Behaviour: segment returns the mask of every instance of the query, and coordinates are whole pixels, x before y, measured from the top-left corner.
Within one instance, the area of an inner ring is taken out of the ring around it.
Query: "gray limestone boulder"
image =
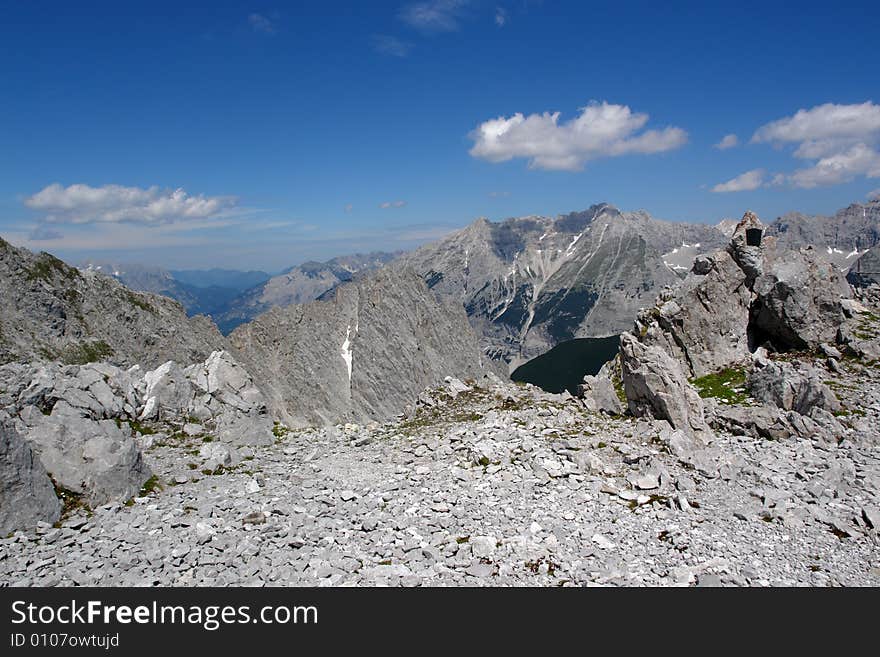
[[[270,416],[264,415],[249,416],[231,413],[227,413],[216,417],[216,437],[220,442],[235,446],[265,446],[273,444],[275,440],[273,433],[274,423]]]
[[[123,502],[136,495],[151,474],[132,436],[113,420],[94,420],[84,416],[80,411],[64,401],[57,402],[50,415],[44,415],[34,407],[27,407],[22,413],[22,419],[27,427],[25,437],[38,456],[42,465],[58,485],[80,496],[92,507],[109,502]]]
[[[688,381],[680,364],[659,347],[642,344],[632,335],[626,332],[621,335],[620,349],[622,378],[630,412],[637,417],[647,416],[669,421],[673,428],[688,432],[707,430],[704,414],[704,405],[696,390]]]
[[[231,410],[246,414],[265,412],[267,404],[264,396],[246,369],[227,351],[214,351],[204,363],[190,366],[185,371],[186,376],[197,392],[196,407],[205,407],[213,414]]]
[[[0,417],[0,536],[5,536],[12,531],[31,528],[39,522],[54,523],[60,517],[61,505],[56,495],[51,481],[44,467],[29,445],[16,430],[9,418],[5,415]]]
[[[832,412],[841,410],[840,403],[829,387],[824,384],[820,372],[812,367],[801,364],[757,358],[753,369],[747,378],[747,387],[752,397],[764,403],[769,403],[785,410],[792,410],[803,415],[809,415],[813,408],[819,408]]]
[[[603,412],[613,415],[622,415],[623,407],[617,395],[612,378],[612,371],[615,361],[608,361],[595,376],[585,376],[579,390],[586,408],[593,412]]]
[[[146,389],[144,393],[144,407],[140,415],[140,419],[151,420],[169,417],[180,417],[189,407],[194,397],[192,385],[181,367],[173,361],[168,361],[156,369],[145,374]]]
[[[844,301],[851,298],[851,288],[837,268],[823,259],[812,249],[803,249],[766,258],[762,275],[756,278],[753,288],[756,297],[751,307],[751,329],[759,343],[768,340],[778,349],[816,349],[823,343],[836,343],[841,325],[846,319]]]
[[[638,324],[642,342],[660,347],[683,364],[690,377],[700,377],[749,358],[748,324],[752,294],[747,285],[746,275],[727,252],[719,251],[697,260],[692,271],[667,300],[661,300],[657,307],[640,314]]]

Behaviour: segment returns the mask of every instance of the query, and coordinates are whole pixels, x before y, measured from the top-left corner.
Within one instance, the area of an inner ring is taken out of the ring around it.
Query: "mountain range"
[[[306,304],[317,299],[332,299],[336,288],[383,268],[416,272],[437,296],[462,306],[478,338],[482,353],[508,371],[566,341],[577,338],[613,336],[629,328],[639,309],[649,306],[662,288],[675,285],[690,269],[695,258],[727,242],[735,222],[724,220],[715,225],[655,220],[645,211],[624,212],[604,202],[584,210],[554,217],[528,216],[493,222],[483,218],[437,242],[408,253],[358,254],[296,265],[274,276],[259,271],[201,270],[168,271],[155,266],[87,261],[78,270],[66,268],[49,256],[28,254],[44,274],[73,284],[80,277],[97,280],[107,274],[131,289],[177,299],[189,316],[207,314],[224,335],[272,309]],[[853,204],[830,216],[789,213],[766,225],[766,233],[776,237],[780,248],[810,247],[845,272],[864,255],[868,272],[877,268],[866,253],[880,243],[880,201],[862,204]],[[67,299],[57,300],[68,324],[80,313]],[[202,343],[216,343],[216,334],[201,339]],[[171,326],[180,326],[184,318],[176,316]],[[208,328],[210,321],[196,320]]]

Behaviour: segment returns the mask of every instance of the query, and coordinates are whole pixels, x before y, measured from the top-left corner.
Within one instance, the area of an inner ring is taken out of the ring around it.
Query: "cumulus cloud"
[[[255,32],[260,32],[266,34],[273,34],[277,31],[273,20],[266,16],[258,13],[253,13],[248,16],[248,23]]]
[[[811,165],[797,170],[787,176],[787,180],[796,187],[808,188],[849,182],[861,176],[872,178],[880,177],[880,153],[876,147],[880,138],[880,106],[870,101],[860,104],[843,105],[828,103],[808,109],[801,109],[793,115],[769,123],[759,128],[752,137],[752,143],[766,143],[778,146],[797,145],[792,155],[798,159],[815,161]]]
[[[402,58],[408,56],[413,47],[413,44],[402,40],[393,36],[377,34],[371,37],[371,42],[373,49],[380,53]]]
[[[501,7],[497,7],[495,14],[495,24],[499,27],[504,27],[508,20],[508,13],[505,9]]]
[[[872,191],[867,194],[867,198],[870,200],[880,200],[880,188],[879,188]]]
[[[880,153],[874,148],[862,143],[858,143],[839,152],[831,153],[817,161],[813,166],[797,170],[790,175],[789,179],[795,186],[803,188],[811,188],[848,182],[862,175],[871,178],[880,178]]]
[[[401,208],[407,205],[406,201],[400,200],[395,201],[387,201],[379,204],[379,208],[384,209]]]
[[[401,20],[413,27],[424,31],[437,32],[449,32],[458,30],[462,13],[469,3],[469,0],[427,0],[406,5],[401,11],[400,16]]]
[[[500,117],[483,122],[469,134],[475,145],[468,151],[474,157],[494,162],[502,162],[517,158],[528,158],[530,168],[553,170],[580,170],[587,161],[633,153],[649,154],[672,150],[687,142],[687,133],[678,127],[667,127],[660,130],[643,130],[649,118],[648,114],[632,112],[628,106],[603,103],[592,103],[581,109],[578,116],[568,121],[560,121],[561,112],[547,112],[525,116],[519,112],[510,117]]]
[[[880,107],[869,101],[861,104],[841,105],[829,103],[817,106],[808,110],[802,109],[792,116],[777,120],[760,127],[751,139],[754,143],[769,142],[808,142],[820,140],[847,138],[861,138],[868,134],[880,131]]]
[[[735,147],[740,143],[736,134],[728,134],[723,137],[714,147],[719,150],[726,150]]]
[[[726,182],[715,185],[712,189],[713,192],[720,193],[747,191],[751,191],[760,188],[764,182],[765,172],[763,169],[755,169],[746,172]]]
[[[154,225],[190,220],[204,220],[218,217],[231,210],[237,204],[234,197],[221,197],[191,196],[182,189],[164,190],[157,187],[144,188],[109,185],[94,187],[82,184],[76,184],[65,187],[55,182],[25,200],[25,205],[34,210],[47,213],[42,222],[53,224],[130,223]]]

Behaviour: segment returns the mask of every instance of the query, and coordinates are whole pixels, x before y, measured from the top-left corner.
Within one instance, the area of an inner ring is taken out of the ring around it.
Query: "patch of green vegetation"
[[[46,252],[41,252],[36,257],[34,263],[27,272],[26,277],[28,281],[42,280],[50,283],[55,275],[59,275],[69,280],[75,280],[80,274],[76,269],[67,265],[62,261]]]
[[[128,303],[145,311],[153,313],[157,313],[156,308],[146,301],[139,295],[129,290],[124,289],[123,294],[128,302]]]
[[[157,475],[153,475],[144,483],[140,490],[140,497],[146,496],[153,492],[158,492],[162,490],[162,485]]]
[[[214,441],[213,437],[209,435],[205,435],[202,439],[203,444],[204,443],[210,443]]]
[[[36,349],[37,353],[45,360],[58,360],[58,352],[52,348],[47,345],[39,345]]]
[[[700,398],[715,398],[726,404],[741,404],[747,400],[748,396],[744,389],[746,378],[746,370],[739,368],[726,368],[718,372],[694,379],[690,382],[697,388]]]
[[[157,433],[157,431],[151,427],[144,425],[137,421],[131,419],[128,423],[132,431],[141,435],[153,435]]]
[[[58,359],[66,364],[81,365],[101,361],[113,355],[113,350],[104,340],[90,343],[83,343],[68,346],[58,354]]]
[[[279,422],[276,421],[273,426],[272,432],[274,437],[276,438],[276,442],[280,442],[282,440],[287,436],[290,431],[288,428]]]
[[[213,470],[206,468],[200,471],[204,476],[212,476],[219,475],[223,474],[226,470],[221,463],[217,468]]]
[[[413,417],[403,421],[399,426],[399,433],[411,437],[418,434],[422,429],[466,422],[472,422],[479,421],[483,416],[473,411],[473,407],[486,394],[478,390],[459,394],[455,399],[451,395],[445,394],[439,395],[439,402],[446,402],[430,408],[420,408]],[[502,408],[508,409],[507,405],[502,404]]]
[[[470,536],[460,536],[462,537],[458,537],[455,539],[457,544],[464,544],[469,542],[470,538]]]

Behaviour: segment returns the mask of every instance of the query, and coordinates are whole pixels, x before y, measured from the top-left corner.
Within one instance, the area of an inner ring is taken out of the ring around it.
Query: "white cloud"
[[[861,176],[872,178],[880,177],[880,153],[877,149],[877,144],[880,139],[880,106],[869,101],[861,104],[842,105],[829,103],[798,111],[794,115],[777,120],[760,127],[750,140],[754,143],[767,143],[779,146],[798,144],[792,155],[799,159],[815,161],[812,165],[795,171],[787,176],[787,180],[796,187],[808,188],[849,182]]]
[[[404,41],[393,36],[376,34],[371,37],[371,43],[373,48],[378,52],[396,57],[406,57],[411,51],[413,47],[412,43]]]
[[[353,204],[349,203],[348,203],[344,206],[344,210],[347,214],[348,213],[352,212],[353,208]]]
[[[234,197],[219,197],[191,196],[182,189],[162,190],[157,187],[144,188],[106,185],[97,188],[78,183],[67,187],[54,183],[25,199],[25,206],[48,214],[41,220],[45,223],[66,224],[114,223],[136,223],[154,225],[215,218],[229,212],[237,204]]]
[[[274,21],[264,15],[257,13],[253,13],[248,16],[248,22],[254,31],[269,34],[274,34],[276,31],[276,27]]]
[[[510,196],[510,192],[508,191],[493,191],[489,193],[489,197],[492,198],[505,198]]]
[[[831,154],[818,160],[814,166],[797,170],[789,176],[789,180],[796,186],[802,188],[813,188],[818,186],[839,184],[851,181],[859,176],[863,175],[869,178],[880,178],[880,154],[873,148],[863,143],[858,143],[842,151]]]
[[[880,107],[869,101],[861,104],[841,105],[829,103],[817,106],[808,110],[802,109],[792,116],[768,123],[757,130],[752,138],[754,143],[793,142],[812,142],[820,140],[831,140],[852,138],[859,139],[869,134],[880,131]]]
[[[740,143],[736,134],[728,134],[723,137],[714,147],[719,150],[726,150],[735,147]]]
[[[762,169],[755,169],[746,172],[726,182],[715,185],[712,189],[713,192],[720,193],[750,191],[760,188],[764,181],[765,171]]]
[[[504,27],[508,20],[508,13],[505,9],[497,6],[494,19],[497,26],[500,27]]]
[[[591,103],[582,109],[576,118],[559,123],[560,112],[525,115],[519,113],[486,121],[471,132],[470,137],[475,143],[470,152],[471,156],[494,162],[502,162],[517,158],[528,158],[530,168],[573,171],[581,169],[588,160],[618,156],[630,153],[657,153],[678,148],[687,142],[687,132],[676,127],[642,131],[649,118],[647,114],[631,112],[629,106],[603,103]]]
[[[424,31],[439,32],[447,32],[459,30],[459,21],[464,10],[469,3],[469,0],[427,0],[407,5],[400,11],[400,18],[411,26]]]
[[[867,194],[867,198],[870,200],[880,200],[880,188],[879,188],[872,191]]]
[[[401,208],[407,205],[406,201],[400,200],[395,201],[387,201],[380,204],[379,207],[382,209]]]

